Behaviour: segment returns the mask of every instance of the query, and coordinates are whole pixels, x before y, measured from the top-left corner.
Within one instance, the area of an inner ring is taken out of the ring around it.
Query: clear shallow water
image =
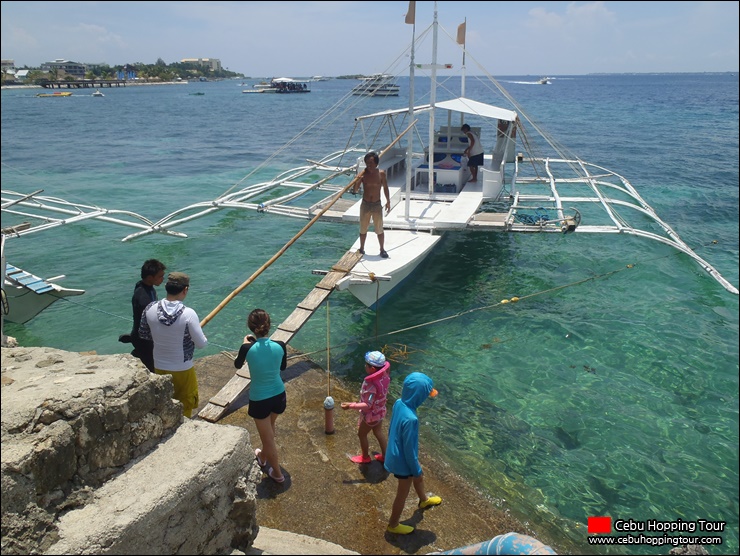
[[[585,543],[587,516],[602,515],[635,520],[720,520],[728,523],[721,552],[738,551],[738,301],[685,256],[659,244],[629,237],[504,235],[469,232],[447,236],[409,282],[376,315],[347,294],[335,293],[291,343],[359,387],[362,353],[384,345],[407,352],[396,365],[391,395],[398,395],[404,374],[417,369],[431,374],[441,395],[422,409],[425,441],[454,460],[459,471],[491,498],[502,501],[538,529]],[[106,90],[103,100],[77,94],[67,99],[38,99],[35,90],[2,90],[2,187],[27,192],[43,188],[44,194],[121,209],[128,208],[154,219],[190,202],[222,194],[347,93],[354,81],[314,82],[311,95],[242,95],[240,81]],[[738,83],[736,75],[702,75],[556,76],[551,86],[529,86],[521,76],[500,79],[534,119],[579,156],[625,175],[662,218],[732,283],[738,285]],[[116,338],[130,328],[130,297],[142,261],[153,256],[191,275],[193,288],[187,300],[202,319],[306,225],[303,221],[249,212],[223,211],[179,227],[190,236],[185,240],[156,235],[121,243],[131,230],[96,221],[8,241],[8,260],[42,276],[66,274],[65,285],[87,289],[85,296],[59,302],[25,325],[5,325],[22,344],[113,353],[126,351]],[[265,307],[280,323],[318,282],[311,270],[331,267],[355,240],[355,227],[320,222],[205,326],[211,345],[201,356],[239,347],[248,311],[257,306]],[[276,169],[344,147],[353,116],[372,110],[408,106],[404,97],[364,100],[366,107],[337,115],[327,139],[311,138],[309,150],[296,147],[270,163]],[[331,362],[326,362],[327,317],[330,324]],[[522,302],[501,306],[499,300],[517,295]],[[662,554],[668,550],[632,547],[636,552]],[[476,83],[470,79],[467,95],[475,98]],[[444,84],[459,90],[458,80]]]

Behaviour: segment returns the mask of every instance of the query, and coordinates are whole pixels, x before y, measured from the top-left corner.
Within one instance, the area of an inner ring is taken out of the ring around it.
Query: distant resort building
[[[186,58],[179,61],[182,63],[187,63],[194,64],[202,66],[207,67],[212,71],[221,71],[222,69],[220,59],[206,58]]]
[[[57,74],[68,75],[78,79],[84,79],[86,71],[86,64],[69,61],[62,59],[58,59],[51,62],[47,62],[41,65],[40,70],[51,73],[56,72]]]

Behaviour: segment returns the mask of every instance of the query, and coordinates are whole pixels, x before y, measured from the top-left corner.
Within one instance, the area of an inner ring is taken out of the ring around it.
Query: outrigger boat
[[[142,229],[124,238],[124,242],[149,233],[183,234],[173,228],[220,210],[245,209],[314,221],[320,219],[358,225],[361,199],[348,193],[361,178],[366,153],[374,150],[380,154],[380,168],[387,173],[392,208],[384,218],[386,258],[381,258],[371,229],[364,254],[348,276],[335,287],[349,291],[370,308],[377,308],[430,254],[444,234],[471,229],[481,232],[632,235],[664,243],[689,256],[729,292],[737,295],[739,290],[689,247],[669,225],[662,220],[626,178],[606,168],[568,155],[533,121],[487,71],[487,99],[499,95],[511,105],[501,108],[465,96],[465,22],[459,26],[456,39],[446,33],[462,50],[461,93],[437,101],[437,72],[451,68],[451,64],[438,64],[436,57],[439,27],[435,8],[433,23],[416,38],[415,3],[411,1],[406,21],[413,29],[411,47],[396,59],[409,58],[409,107],[379,111],[355,117],[355,125],[341,150],[317,158],[306,151],[306,163],[285,171],[271,179],[243,186],[250,176],[262,171],[274,158],[296,151],[295,142],[321,126],[315,122],[253,171],[226,194],[183,207],[152,223],[139,216],[128,224]],[[460,129],[467,122],[485,144],[495,145],[486,154],[476,182],[471,182],[464,154],[467,139]],[[414,105],[414,86],[416,69],[428,72],[431,84],[428,103]],[[431,63],[417,65],[415,47],[432,33]],[[362,101],[349,92],[343,100],[353,110]],[[338,105],[325,112],[324,119],[335,123]],[[359,240],[350,248],[359,249]],[[328,125],[333,134],[337,126]]]
[[[64,275],[44,279],[6,262],[5,248],[7,238],[31,226],[28,222],[19,225],[2,229],[0,253],[0,272],[2,276],[2,320],[20,324],[27,322],[33,318],[56,301],[65,297],[82,295],[86,291],[79,289],[64,288],[55,282],[62,279]],[[3,332],[2,337],[5,346],[5,337]]]
[[[119,225],[134,227],[141,230],[150,230],[153,225],[151,221],[135,213],[130,212],[105,209],[100,207],[68,202],[64,200],[40,195],[44,190],[39,190],[27,195],[4,189],[2,193],[2,206],[3,220],[7,216],[24,219],[23,223],[2,228],[2,256],[0,267],[2,279],[2,339],[5,346],[4,321],[20,324],[28,322],[51,305],[62,298],[81,295],[85,293],[84,289],[67,288],[55,283],[66,277],[62,275],[44,279],[6,261],[6,244],[11,239],[52,229],[64,225],[87,220],[99,220]],[[161,230],[168,234],[184,238],[184,234]],[[59,214],[59,218],[49,217],[49,213]]]

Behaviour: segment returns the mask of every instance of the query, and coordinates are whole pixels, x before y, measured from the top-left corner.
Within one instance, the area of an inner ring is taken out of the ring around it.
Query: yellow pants
[[[174,398],[183,403],[183,416],[190,418],[193,410],[197,408],[199,404],[198,386],[197,379],[194,367],[184,371],[167,371],[154,368],[157,375],[171,375],[174,388]]]

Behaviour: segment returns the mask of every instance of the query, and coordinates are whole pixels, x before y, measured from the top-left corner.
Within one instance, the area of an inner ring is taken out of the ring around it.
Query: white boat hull
[[[56,284],[52,284],[52,290],[46,293],[38,294],[24,287],[15,285],[7,281],[5,281],[5,288],[9,309],[8,313],[4,318],[6,321],[19,324],[25,323],[32,319],[56,301],[64,297],[82,295],[86,290],[64,288]]]
[[[389,256],[385,259],[380,257],[377,237],[371,230],[368,234],[365,246],[365,253],[351,273],[337,284],[337,290],[347,290],[369,308],[376,309],[383,301],[385,297],[411,275],[418,266],[429,254],[442,236],[423,232],[396,230],[386,230],[384,234],[384,246]],[[352,245],[352,250],[359,250],[359,239]],[[373,279],[374,275],[380,278]]]
[[[86,290],[65,288],[59,285],[38,277],[11,265],[7,265],[3,288],[4,297],[8,307],[8,313],[3,316],[5,321],[21,324],[29,321],[56,301],[64,297],[82,295]]]

